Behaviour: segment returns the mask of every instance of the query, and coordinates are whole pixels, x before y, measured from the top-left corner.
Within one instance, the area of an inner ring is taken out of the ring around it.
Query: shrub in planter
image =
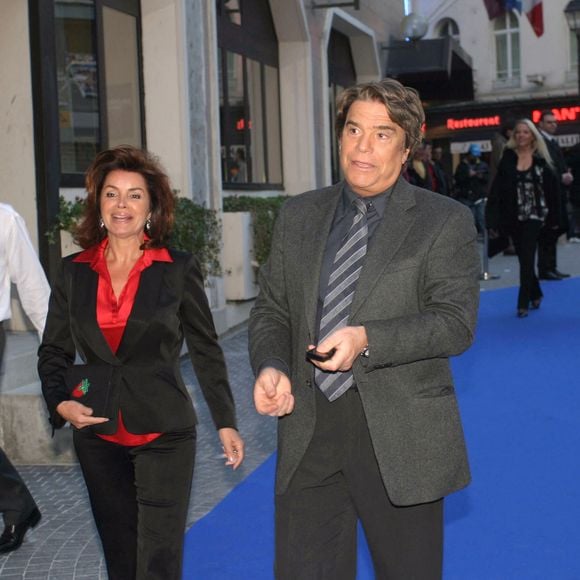
[[[192,253],[199,259],[204,277],[221,275],[220,253],[221,247],[221,224],[216,211],[197,204],[188,198],[176,197],[175,220],[170,243],[171,247]]]

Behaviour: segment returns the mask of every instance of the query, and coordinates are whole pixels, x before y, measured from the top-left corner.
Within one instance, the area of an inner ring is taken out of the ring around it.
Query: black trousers
[[[2,448],[0,448],[0,511],[3,515],[5,525],[15,525],[24,521],[37,506],[26,485],[8,458]],[[5,331],[0,320],[0,365],[2,364],[6,341]]]
[[[165,434],[152,442],[141,446],[127,447],[106,441],[86,430],[74,431],[74,443],[88,490],[93,513],[105,554],[109,580],[181,580],[184,536],[195,454],[195,429],[182,432]]]
[[[512,232],[512,236],[520,267],[520,286],[518,296],[517,309],[528,309],[531,301],[539,299],[543,296],[538,279],[535,272],[534,259],[539,236],[542,229],[542,222],[538,220],[528,220],[524,222],[519,222]]]
[[[24,521],[32,512],[37,506],[25,483],[6,455],[2,448],[0,448],[0,512],[2,512],[5,525],[17,525]]]
[[[442,572],[443,528],[443,500],[415,506],[397,507],[390,502],[379,472],[359,394],[351,389],[331,404],[317,389],[317,421],[313,439],[286,493],[276,496],[276,578],[282,580],[352,580],[356,577],[357,519],[361,520],[370,549],[377,579],[386,580],[440,580]]]

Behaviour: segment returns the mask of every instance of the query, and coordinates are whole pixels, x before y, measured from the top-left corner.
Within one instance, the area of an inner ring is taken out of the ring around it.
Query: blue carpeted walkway
[[[545,301],[540,310],[521,320],[515,317],[517,288],[483,292],[476,343],[468,352],[453,361],[454,370],[473,472],[471,487],[446,499],[445,580],[580,580],[580,278],[544,285]],[[271,580],[273,553],[273,477],[275,460],[273,456],[240,485],[218,506],[187,532],[184,579],[217,580]],[[372,568],[363,541],[360,549],[359,580],[373,579]]]

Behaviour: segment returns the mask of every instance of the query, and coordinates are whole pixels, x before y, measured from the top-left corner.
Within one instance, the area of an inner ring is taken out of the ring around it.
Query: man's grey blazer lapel
[[[384,216],[373,237],[357,286],[351,310],[350,318],[352,319],[364,303],[367,297],[401,246],[405,243],[409,232],[415,220],[415,214],[412,210],[416,204],[415,196],[411,187],[403,178],[399,178],[386,205]]]
[[[316,198],[316,203],[305,212],[304,219],[306,226],[301,240],[297,240],[298,247],[303,248],[302,257],[304,303],[306,320],[308,321],[309,330],[312,340],[319,333],[315,325],[319,294],[320,276],[325,248],[338,203],[341,197],[342,182],[322,191],[320,196]]]

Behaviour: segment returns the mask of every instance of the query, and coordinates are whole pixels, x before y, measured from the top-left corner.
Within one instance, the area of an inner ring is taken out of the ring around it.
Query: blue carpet
[[[475,345],[466,354],[452,360],[473,473],[473,484],[446,500],[445,580],[580,580],[580,278],[561,282],[544,284],[545,299],[540,310],[521,320],[515,317],[517,289],[513,288],[482,293],[480,317]],[[273,477],[276,459],[272,456],[187,533],[183,579],[220,580],[271,580],[273,555]],[[371,580],[374,576],[365,542],[360,539],[358,580]]]

